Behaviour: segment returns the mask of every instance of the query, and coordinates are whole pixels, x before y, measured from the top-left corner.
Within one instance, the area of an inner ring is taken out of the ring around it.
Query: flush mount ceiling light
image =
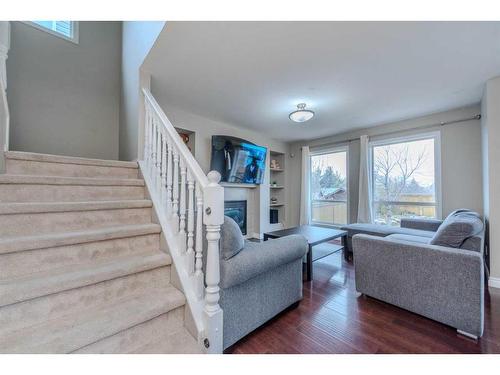
[[[306,110],[306,105],[305,103],[301,103],[297,105],[297,110],[289,114],[289,117],[291,121],[302,123],[300,122],[305,122],[313,118],[313,117],[315,113],[314,112],[310,110]]]

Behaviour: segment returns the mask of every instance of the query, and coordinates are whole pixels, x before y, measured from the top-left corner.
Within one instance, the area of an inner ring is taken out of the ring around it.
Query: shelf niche
[[[270,230],[277,230],[285,227],[285,203],[286,199],[285,176],[285,154],[281,152],[270,150],[270,173],[269,200],[269,226]],[[276,198],[275,203],[272,202],[271,198]],[[277,215],[277,222],[273,222],[273,217],[275,220]],[[274,209],[277,213],[273,214]]]

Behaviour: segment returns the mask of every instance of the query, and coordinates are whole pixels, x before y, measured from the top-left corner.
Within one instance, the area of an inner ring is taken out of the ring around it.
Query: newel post
[[[208,353],[222,353],[223,349],[223,312],[219,304],[220,292],[219,283],[220,279],[219,252],[219,248],[220,230],[224,220],[224,189],[219,184],[221,177],[219,173],[215,171],[208,172],[209,185],[203,191],[204,198],[203,215],[203,221],[206,226],[206,237],[208,244],[207,249],[205,287],[205,302],[204,311],[206,335],[204,344]]]

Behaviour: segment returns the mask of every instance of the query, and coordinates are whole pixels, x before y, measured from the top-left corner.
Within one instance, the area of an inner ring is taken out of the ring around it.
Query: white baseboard
[[[496,278],[490,277],[488,283],[489,287],[495,288],[499,288],[500,290],[500,278]]]

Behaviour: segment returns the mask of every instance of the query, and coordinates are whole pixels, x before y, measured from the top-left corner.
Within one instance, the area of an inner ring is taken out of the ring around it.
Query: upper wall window
[[[439,218],[441,209],[440,194],[440,142],[439,133],[432,133],[418,136],[379,141],[371,143],[372,187],[372,199],[374,222],[378,224],[399,225],[402,217],[429,218]]]
[[[30,21],[26,23],[38,29],[70,41],[78,44],[78,22],[74,21]]]

